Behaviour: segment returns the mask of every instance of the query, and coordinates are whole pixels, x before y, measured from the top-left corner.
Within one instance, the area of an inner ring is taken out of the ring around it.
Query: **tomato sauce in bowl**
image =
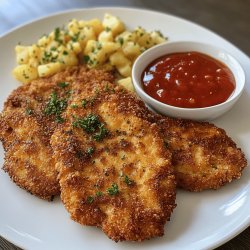
[[[161,102],[172,106],[186,108],[200,108],[212,106],[222,103],[228,99],[234,91],[236,84],[234,76],[230,69],[223,63],[205,54],[198,52],[184,52],[180,53],[174,53],[165,55],[158,58],[153,61],[146,67],[141,76],[142,85],[145,92],[155,99]]]

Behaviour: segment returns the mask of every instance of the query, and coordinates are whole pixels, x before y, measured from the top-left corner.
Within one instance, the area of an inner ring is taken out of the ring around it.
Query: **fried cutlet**
[[[74,91],[75,95],[67,109],[65,117],[67,121],[56,130],[51,139],[51,144],[53,148],[61,190],[61,198],[72,219],[83,225],[87,225],[100,227],[108,237],[115,241],[129,240],[134,241],[140,241],[164,234],[164,226],[175,206],[175,190],[176,186],[171,161],[171,153],[164,146],[163,140],[160,135],[157,125],[149,121],[148,116],[149,112],[140,100],[120,87],[108,83],[100,84],[97,79],[95,84],[84,84],[84,88],[80,87]]]
[[[247,162],[243,153],[226,133],[223,129],[219,128],[212,124],[207,122],[200,122],[181,119],[176,119],[160,116],[156,116],[157,124],[160,126],[163,138],[167,147],[172,153],[172,159],[177,182],[177,185],[182,188],[195,192],[207,189],[217,189],[225,184],[230,182],[234,179],[240,178],[243,170],[246,166]]]
[[[62,113],[66,108],[71,92],[71,82],[78,78],[90,81],[95,75],[107,80],[114,79],[111,75],[107,73],[96,71],[89,73],[85,67],[74,67],[68,69],[49,78],[42,78],[31,83],[21,86],[12,92],[7,101],[5,102],[3,111],[0,117],[0,138],[3,144],[5,151],[5,160],[3,168],[15,183],[38,197],[49,200],[55,195],[59,194],[60,189],[55,168],[55,161],[52,157],[52,149],[50,145],[50,137],[59,123],[63,122]]]

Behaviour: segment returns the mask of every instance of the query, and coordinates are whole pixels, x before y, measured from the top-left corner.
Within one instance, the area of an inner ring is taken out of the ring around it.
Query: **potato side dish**
[[[20,64],[12,71],[15,78],[21,82],[27,83],[40,77],[46,77],[54,74],[64,69],[68,66],[72,66],[84,63],[90,68],[103,68],[109,70],[115,69],[119,74],[119,78],[118,83],[131,90],[134,90],[131,81],[131,71],[134,60],[145,50],[155,45],[165,42],[166,38],[158,31],[147,32],[143,27],[138,27],[131,31],[126,30],[124,23],[119,18],[105,13],[103,21],[98,19],[94,19],[87,21],[73,19],[63,28],[57,28],[48,35],[42,36],[36,43],[29,46],[24,46],[18,45],[15,47],[17,64]]]

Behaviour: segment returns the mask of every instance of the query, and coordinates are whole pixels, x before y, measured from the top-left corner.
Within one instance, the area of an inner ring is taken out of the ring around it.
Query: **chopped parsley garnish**
[[[27,72],[23,71],[23,75],[25,79],[29,79],[29,76],[25,73]]]
[[[58,60],[58,55],[57,55],[53,57],[51,57],[50,61],[52,62],[56,62],[57,58]]]
[[[65,93],[67,97],[67,98],[71,98],[70,97],[73,92],[73,90],[67,90],[69,91],[65,91],[67,92]]]
[[[58,123],[62,123],[66,120],[60,116],[56,116],[55,121]]]
[[[90,148],[87,148],[86,152],[90,157],[94,152],[94,148],[93,147],[89,147]]]
[[[25,112],[28,116],[29,115],[33,114],[33,110],[29,108],[26,108]]]
[[[66,88],[69,84],[70,83],[64,82],[59,82],[57,85],[62,88]]]
[[[124,182],[128,185],[132,185],[133,184],[133,180],[132,180],[126,175],[124,178]]]
[[[87,100],[85,99],[83,99],[82,102],[82,107],[85,108],[87,104]]]
[[[74,127],[81,128],[86,132],[89,134],[92,134],[92,138],[97,141],[101,141],[105,137],[108,135],[108,130],[104,127],[104,123],[101,123],[97,115],[91,114],[89,114],[89,115],[83,118],[75,118],[75,120],[72,124]]]
[[[97,191],[96,194],[97,197],[100,197],[104,194],[100,191]]]
[[[47,51],[45,51],[42,58],[43,63],[56,62],[57,58],[58,60],[58,55],[53,56],[53,55],[50,50],[49,52]]]
[[[88,204],[89,204],[93,203],[94,199],[92,196],[88,196],[86,200]]]
[[[78,108],[78,105],[76,104],[72,104],[71,107],[75,109],[76,108]]]
[[[79,38],[80,32],[76,33],[72,38],[72,41],[75,42],[77,42]]]
[[[121,37],[120,38],[119,36],[118,41],[122,46],[124,43],[124,39]]]
[[[89,115],[83,118],[78,118],[73,122],[73,126],[75,127],[84,129],[87,133],[93,133],[97,130],[99,125],[101,124],[97,115],[91,114],[89,114]]]
[[[106,84],[104,91],[107,92],[111,93],[115,93],[115,92],[114,88],[110,88],[108,84]]]
[[[106,84],[104,91],[109,92],[110,88],[108,84]]]
[[[97,45],[96,49],[99,50],[103,49],[102,48],[102,43],[98,42],[95,44]]]
[[[47,115],[55,115],[56,117],[56,122],[60,123],[64,122],[64,120],[61,116],[62,112],[66,109],[67,105],[67,100],[65,99],[59,99],[56,93],[54,92],[52,92],[45,108],[44,113]]]
[[[83,61],[86,63],[88,63],[90,61],[90,57],[88,55],[84,55],[83,57]]]
[[[67,51],[63,51],[63,55],[68,55],[68,52]]]
[[[110,32],[111,30],[111,28],[110,27],[106,27],[105,30],[106,32]]]
[[[54,32],[55,40],[57,41],[59,38],[60,32],[60,28],[58,27],[56,28],[55,28]]]
[[[157,30],[155,32],[162,38],[164,38],[163,33],[162,35],[161,31]]]
[[[119,193],[119,189],[117,184],[113,183],[111,187],[107,189],[107,193],[112,196],[115,195],[117,195]]]
[[[108,135],[108,131],[104,126],[104,124],[101,124],[99,127],[99,132],[98,132],[93,135],[93,139],[97,141],[102,141],[104,137],[106,137]]]
[[[168,148],[169,144],[165,139],[164,141],[164,147],[167,148]]]
[[[98,61],[96,61],[95,57],[92,61],[91,58],[88,62],[88,65],[90,66],[93,65],[91,66],[96,65],[98,64]]]
[[[60,43],[62,43],[62,40],[60,38],[60,29],[58,26],[54,31],[55,42],[56,41]]]

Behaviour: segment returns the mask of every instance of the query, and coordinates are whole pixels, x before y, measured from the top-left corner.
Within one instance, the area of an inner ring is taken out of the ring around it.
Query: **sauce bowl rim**
[[[221,107],[239,98],[243,91],[245,86],[245,73],[241,65],[238,60],[227,51],[219,47],[207,43],[192,41],[174,41],[170,42],[166,42],[155,46],[147,50],[140,55],[135,61],[132,68],[132,82],[135,88],[135,89],[139,96],[144,96],[144,98],[149,100],[164,108],[165,107],[171,108],[177,111],[190,111],[188,112],[202,111]],[[156,59],[162,56],[173,53],[192,52],[197,52],[205,54],[223,63],[232,71],[232,66],[229,66],[226,62],[216,58],[208,52],[208,50],[213,50],[228,56],[230,59],[237,67],[238,74],[240,74],[240,84],[235,72],[232,72],[234,76],[235,80],[235,88],[229,98],[222,103],[210,106],[198,108],[186,108],[174,106],[161,102],[155,99],[149,95],[145,92],[142,86],[141,79],[141,75],[143,71],[147,66],[149,64]],[[171,46],[183,46],[184,48],[179,50],[168,52],[157,54],[154,52],[163,48],[167,49],[168,47],[171,48]],[[146,66],[142,67],[140,65],[141,61],[143,61],[145,57],[149,56],[153,57],[148,62],[147,60]],[[194,47],[191,49],[185,49],[185,46],[190,47],[188,46]],[[198,47],[197,51],[195,47]]]

